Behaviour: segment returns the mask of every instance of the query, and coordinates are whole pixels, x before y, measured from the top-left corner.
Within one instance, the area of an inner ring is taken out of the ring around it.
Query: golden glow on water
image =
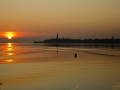
[[[7,43],[7,49],[8,51],[12,51],[13,50],[12,43]]]
[[[12,43],[7,43],[7,49],[8,53],[6,54],[9,56],[11,56],[15,53],[11,52],[13,51],[13,47]],[[10,58],[10,59],[4,61],[7,63],[12,63],[14,60]]]
[[[1,59],[0,64],[5,63],[11,63],[16,61],[12,59],[7,59],[9,60],[2,60]]]
[[[8,53],[9,56],[12,56],[14,54],[12,53]]]
[[[8,47],[12,47],[12,43],[8,43]]]
[[[6,50],[11,51],[12,51],[12,48],[9,48]]]
[[[15,60],[10,59],[5,61],[9,63],[10,63],[14,61]]]
[[[54,88],[58,88],[55,90],[98,90],[99,87],[101,87],[100,90],[120,90],[120,83],[119,85],[120,77],[119,79],[120,73],[120,62],[119,57],[110,56],[106,56],[103,54],[112,55],[120,53],[118,52],[120,51],[112,50],[92,49],[81,49],[83,50],[84,51],[76,51],[78,50],[82,50],[78,48],[71,49],[69,48],[64,48],[60,47],[58,48],[58,52],[55,52],[56,48],[52,47],[42,47],[34,46],[34,48],[30,46],[25,46],[27,45],[23,44],[22,48],[20,43],[20,44],[6,43],[8,44],[4,44],[4,48],[10,48],[15,50],[13,51],[4,50],[0,52],[2,52],[8,55],[8,56],[3,55],[3,57],[1,54],[0,61],[0,82],[3,83],[2,88],[2,90],[7,90],[11,89],[11,90],[15,89],[20,90],[26,90],[26,88],[34,90],[37,88],[40,90],[53,90]],[[75,52],[78,54],[78,58],[74,58],[74,54]],[[104,55],[98,55],[93,53],[100,53]],[[85,53],[87,52],[92,52],[90,53]],[[45,88],[48,87],[50,88]]]
[[[12,43],[7,43],[7,47],[6,45],[7,48],[6,48],[8,52],[7,55],[10,56],[11,56],[15,53],[11,52],[13,51],[13,47]]]

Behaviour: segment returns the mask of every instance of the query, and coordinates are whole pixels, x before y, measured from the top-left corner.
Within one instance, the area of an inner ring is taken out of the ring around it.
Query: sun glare
[[[4,35],[9,39],[11,39],[15,36],[14,32],[6,32]]]
[[[13,38],[9,36],[8,39],[9,39]]]

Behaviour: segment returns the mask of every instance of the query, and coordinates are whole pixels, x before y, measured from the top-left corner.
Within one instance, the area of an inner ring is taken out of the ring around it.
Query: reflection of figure
[[[58,48],[58,34],[57,32],[56,39],[56,45]]]
[[[57,33],[56,37],[57,43],[56,41],[57,53],[57,59],[58,57],[58,33]]]
[[[75,52],[75,58],[77,58],[77,54]]]
[[[112,49],[114,49],[114,36],[112,36]]]
[[[57,59],[58,57],[58,46],[57,48]]]

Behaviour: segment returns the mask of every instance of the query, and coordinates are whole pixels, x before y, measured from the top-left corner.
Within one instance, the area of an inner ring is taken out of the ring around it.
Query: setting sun
[[[15,33],[13,32],[7,32],[4,34],[8,39],[12,39],[15,35]]]

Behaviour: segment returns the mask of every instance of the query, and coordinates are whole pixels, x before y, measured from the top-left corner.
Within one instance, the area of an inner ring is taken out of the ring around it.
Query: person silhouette
[[[74,57],[75,55],[75,58],[77,58],[77,54],[75,53]]]

